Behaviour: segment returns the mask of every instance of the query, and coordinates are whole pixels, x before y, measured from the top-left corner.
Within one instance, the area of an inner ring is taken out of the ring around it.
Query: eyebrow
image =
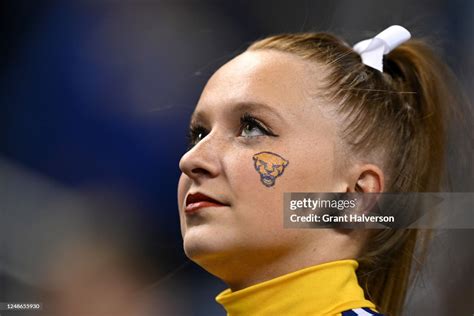
[[[249,101],[244,102],[238,102],[231,105],[232,109],[229,111],[232,113],[258,112],[263,110],[264,112],[272,115],[281,120],[284,120],[283,115],[279,113],[279,112],[276,108],[264,103]],[[204,112],[194,112],[191,117],[190,123],[198,121],[206,121]]]

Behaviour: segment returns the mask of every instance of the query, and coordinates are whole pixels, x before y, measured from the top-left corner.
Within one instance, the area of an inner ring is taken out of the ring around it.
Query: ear
[[[369,193],[384,192],[384,175],[382,171],[378,166],[371,164],[364,164],[362,165],[357,165],[354,169],[352,174],[353,176],[350,182],[348,183],[347,192],[358,192]]]

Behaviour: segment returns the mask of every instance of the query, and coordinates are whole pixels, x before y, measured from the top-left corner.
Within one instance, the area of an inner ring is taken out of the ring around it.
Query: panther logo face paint
[[[274,185],[277,177],[281,176],[288,165],[289,161],[277,154],[270,152],[260,152],[253,156],[255,170],[260,174],[260,180],[266,187],[270,187]]]

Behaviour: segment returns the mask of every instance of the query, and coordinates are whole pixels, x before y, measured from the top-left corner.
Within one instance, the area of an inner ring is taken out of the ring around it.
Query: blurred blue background
[[[46,267],[56,260],[54,244],[76,228],[80,237],[91,234],[121,247],[119,253],[130,260],[146,281],[162,280],[155,288],[164,288],[173,313],[189,315],[223,315],[223,310],[214,301],[214,296],[226,286],[186,260],[183,253],[176,202],[176,188],[179,175],[178,161],[185,151],[188,120],[206,81],[218,67],[243,50],[254,40],[274,33],[306,31],[330,31],[342,36],[350,43],[355,43],[392,24],[403,24],[417,37],[428,37],[456,74],[469,99],[473,100],[474,2],[470,1],[236,1],[91,1],[12,1],[1,2],[0,17],[0,162],[2,166],[3,230],[13,232],[4,235],[0,250],[0,301],[37,301],[45,283],[33,266],[41,262]],[[409,301],[409,312],[426,315],[447,315],[446,304],[463,305],[459,311],[472,313],[472,306],[448,290],[439,292],[437,286],[445,282],[430,285]],[[447,234],[451,251],[457,253],[458,240],[472,240],[473,232],[455,232]],[[452,286],[472,293],[473,284],[462,284],[462,275],[451,279]],[[12,244],[26,251],[40,250],[34,260],[16,252]],[[459,259],[458,266],[461,270],[472,261],[472,254],[467,254],[468,259]],[[70,213],[86,218],[81,229]],[[440,281],[447,272],[441,267],[438,273]],[[426,302],[425,297],[436,298],[440,303]],[[45,224],[45,217],[51,222],[52,213],[58,222]],[[84,207],[77,207],[76,199],[84,200]],[[17,221],[22,213],[29,223]],[[50,229],[62,224],[60,232]]]

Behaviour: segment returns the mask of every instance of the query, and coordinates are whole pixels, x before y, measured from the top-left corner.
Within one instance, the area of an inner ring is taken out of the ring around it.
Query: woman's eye
[[[245,137],[252,137],[265,135],[265,133],[257,124],[253,123],[245,123],[242,128],[242,130],[240,136]]]
[[[246,112],[240,119],[240,137],[246,137],[267,136],[277,136],[272,131],[256,118]]]
[[[204,138],[207,136],[208,132],[204,127],[200,126],[194,126],[190,128],[190,129],[188,137],[188,147],[190,148],[197,144],[198,143]]]

